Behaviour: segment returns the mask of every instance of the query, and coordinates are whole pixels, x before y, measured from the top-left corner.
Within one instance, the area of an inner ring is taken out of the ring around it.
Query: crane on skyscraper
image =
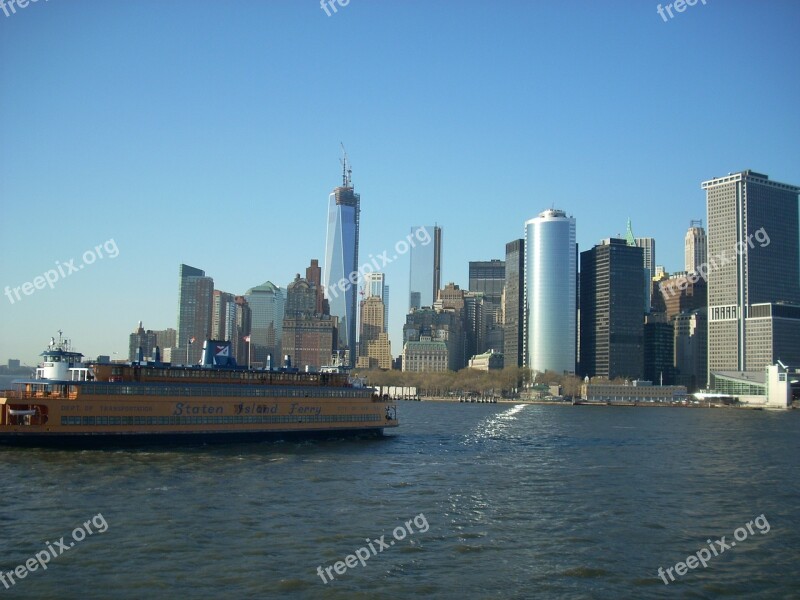
[[[340,143],[343,153],[343,157],[340,161],[342,165],[343,169],[343,187],[352,187],[352,170],[349,165],[347,153],[342,141]]]

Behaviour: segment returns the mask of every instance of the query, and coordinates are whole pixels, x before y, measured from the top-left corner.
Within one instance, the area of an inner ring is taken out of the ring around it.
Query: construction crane
[[[343,158],[339,160],[342,165],[343,171],[343,187],[352,187],[352,170],[349,164],[348,157],[346,150],[342,142],[340,142],[341,147],[343,152]]]

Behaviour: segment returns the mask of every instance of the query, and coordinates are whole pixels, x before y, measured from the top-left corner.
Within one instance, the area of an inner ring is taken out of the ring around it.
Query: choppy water
[[[583,598],[716,597],[798,598],[800,537],[798,457],[800,453],[800,414],[718,410],[443,404],[409,402],[398,405],[403,425],[382,440],[264,444],[140,451],[69,451],[0,449],[0,570],[9,571],[52,543],[100,512],[109,528],[93,534],[7,590],[0,584],[0,597],[33,598],[514,598]],[[763,513],[772,529],[752,536],[666,587],[656,569],[670,567],[724,535],[731,541],[735,530]],[[421,514],[415,532],[325,585],[316,573],[384,534],[388,544],[395,528]]]

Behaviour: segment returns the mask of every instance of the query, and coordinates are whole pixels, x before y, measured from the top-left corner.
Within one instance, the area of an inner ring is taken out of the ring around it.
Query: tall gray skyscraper
[[[354,192],[346,153],[343,162],[343,179],[342,186],[336,187],[329,197],[325,263],[323,271],[323,285],[330,308],[330,314],[339,318],[337,347],[339,351],[349,350],[349,366],[354,366],[356,356],[355,352],[358,286],[358,257],[360,214],[360,195]]]
[[[759,371],[778,360],[788,364],[800,364],[800,231],[798,213],[798,195],[800,187],[771,181],[766,175],[747,170],[706,181],[700,185],[707,193],[708,295],[708,358],[709,380],[711,371]]]
[[[559,373],[574,373],[576,363],[577,269],[576,220],[560,210],[548,209],[525,223],[525,294],[527,307],[526,340],[528,365],[532,370],[542,372],[549,370]]]
[[[212,278],[206,277],[204,271],[181,263],[179,270],[179,302],[177,336],[177,347],[181,350],[171,359],[176,363],[186,361],[191,365],[199,362],[204,341],[211,336],[214,282]]]
[[[524,310],[525,306],[524,265],[525,243],[524,239],[518,239],[506,244],[504,303],[503,311],[504,317],[504,344],[505,366],[524,366]]]
[[[437,226],[418,226],[412,228],[411,232],[419,240],[418,230],[423,229],[433,242],[425,245],[417,244],[410,247],[409,310],[425,306],[432,307],[438,296],[438,292],[441,287],[441,255],[442,229]]]
[[[690,274],[698,271],[699,267],[707,262],[707,239],[705,230],[702,225],[702,220],[692,220],[685,237],[685,271]]]

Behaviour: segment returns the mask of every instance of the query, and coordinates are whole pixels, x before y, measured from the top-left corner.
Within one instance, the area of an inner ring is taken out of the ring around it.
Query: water
[[[108,530],[91,535],[22,580],[0,594],[15,598],[441,598],[716,598],[720,597],[795,598],[800,594],[796,572],[800,551],[798,454],[800,449],[800,414],[725,410],[452,404],[400,402],[402,427],[381,440],[284,443],[137,451],[72,451],[1,449],[0,570],[9,571],[63,536],[68,543],[74,529],[99,513]],[[771,531],[753,535],[667,586],[656,575],[720,537],[732,542],[734,531],[764,513]],[[344,573],[325,585],[316,571],[340,560],[383,535],[388,546],[395,529],[410,520],[413,533]]]

